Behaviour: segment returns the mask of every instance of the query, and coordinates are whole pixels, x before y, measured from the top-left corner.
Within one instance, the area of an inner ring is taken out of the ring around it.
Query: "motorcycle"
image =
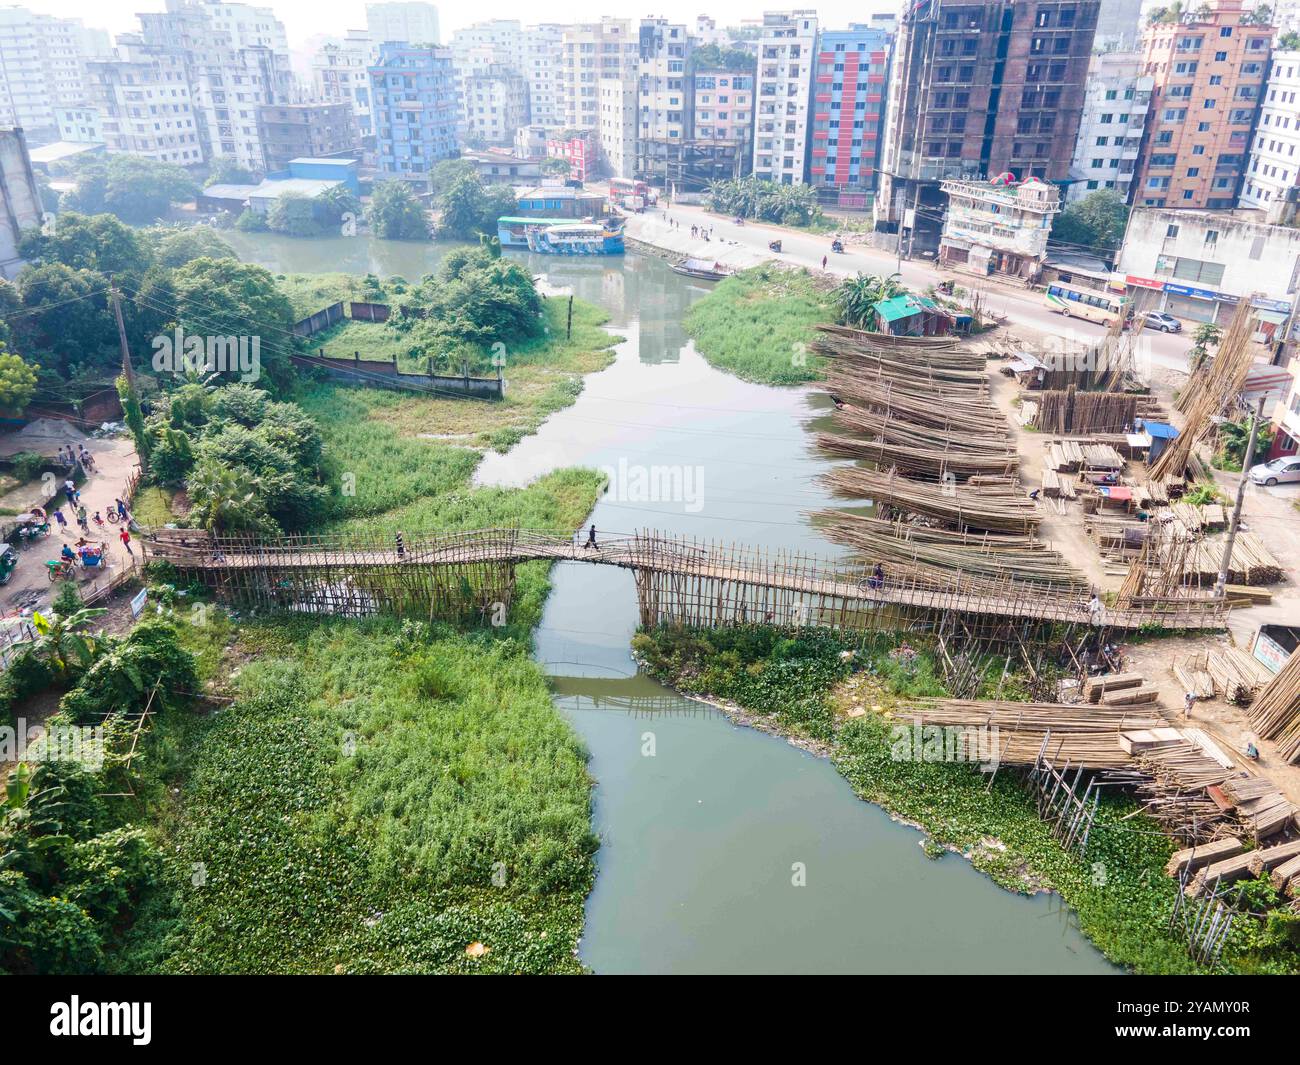
[[[839,253],[844,253],[844,248],[843,243],[839,240],[832,241],[831,248],[832,252]]]
[[[0,549],[0,585],[6,585],[11,579],[18,562],[17,554],[9,544],[4,544]]]
[[[742,216],[736,216],[733,221],[735,225],[740,226],[745,226],[745,221]]]
[[[782,248],[782,242],[779,240],[769,242],[768,246],[771,251],[775,253],[780,253]]]

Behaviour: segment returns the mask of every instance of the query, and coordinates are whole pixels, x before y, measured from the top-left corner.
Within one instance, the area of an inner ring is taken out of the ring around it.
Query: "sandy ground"
[[[0,589],[4,617],[9,620],[25,609],[47,605],[55,586],[50,582],[45,562],[58,556],[64,542],[74,544],[81,535],[74,516],[61,493],[50,505],[51,510],[62,503],[69,531],[61,536],[51,514],[51,535],[41,540],[15,547],[20,559],[9,584]],[[59,442],[83,442],[94,458],[97,467],[81,487],[82,501],[89,515],[106,513],[116,497],[123,497],[127,480],[138,463],[133,441],[128,437],[93,439],[70,427],[70,435]],[[102,571],[76,569],[77,581],[84,589],[118,573],[133,560],[118,538],[118,527],[107,525],[101,532],[91,519],[91,532],[87,539],[106,543],[106,564]],[[0,438],[0,448],[11,441]],[[140,548],[132,545],[138,558]]]

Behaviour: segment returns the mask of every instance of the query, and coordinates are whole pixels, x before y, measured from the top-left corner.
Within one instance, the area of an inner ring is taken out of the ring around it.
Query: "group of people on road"
[[[70,443],[66,448],[61,446],[58,450],[57,457],[60,464],[72,467],[79,465],[87,472],[95,472],[95,463],[92,453],[82,444],[78,444],[75,450]]]

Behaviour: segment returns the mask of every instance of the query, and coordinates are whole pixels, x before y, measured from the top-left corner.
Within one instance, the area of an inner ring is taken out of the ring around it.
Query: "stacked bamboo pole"
[[[1292,652],[1286,663],[1274,678],[1259,692],[1249,712],[1251,724],[1263,738],[1276,740],[1280,757],[1293,764],[1300,764],[1300,653]]]
[[[1150,469],[1152,479],[1182,475],[1188,467],[1194,445],[1213,427],[1213,419],[1231,407],[1245,382],[1255,358],[1255,352],[1251,341],[1253,312],[1251,300],[1243,297],[1238,303],[1232,319],[1219,345],[1210,368],[1192,375],[1177,401],[1176,407],[1186,415],[1184,429],[1164,450]]]

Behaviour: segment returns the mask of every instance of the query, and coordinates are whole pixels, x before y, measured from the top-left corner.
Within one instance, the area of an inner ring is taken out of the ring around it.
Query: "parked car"
[[[1300,456],[1278,457],[1265,463],[1254,466],[1249,472],[1250,479],[1256,484],[1271,486],[1281,483],[1300,482]]]
[[[1145,312],[1144,319],[1146,327],[1156,329],[1168,333],[1176,333],[1181,332],[1183,327],[1181,321],[1167,313],[1158,311]]]

